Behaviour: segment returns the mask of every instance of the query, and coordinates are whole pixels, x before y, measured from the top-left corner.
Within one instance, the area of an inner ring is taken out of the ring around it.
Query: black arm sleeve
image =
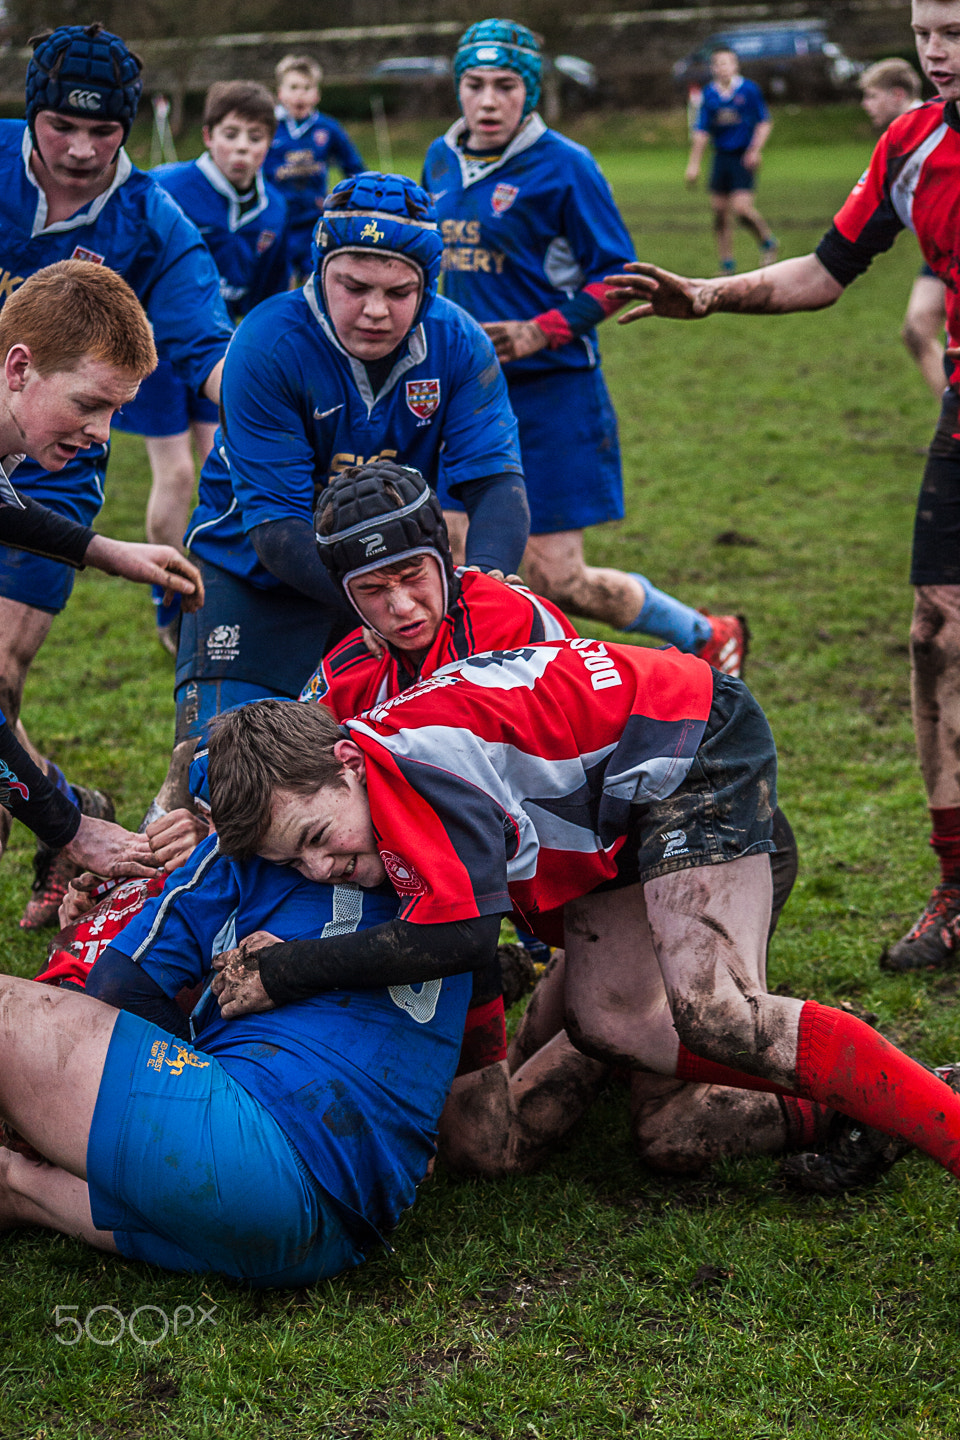
[[[465,506],[470,521],[466,541],[466,565],[477,565],[483,571],[500,568],[507,575],[519,569],[529,533],[530,516],[523,476],[508,472],[461,483],[456,488],[456,496]]]
[[[64,562],[76,568],[82,568],[84,555],[95,533],[92,528],[80,524],[51,510],[27,496],[21,496],[23,510],[11,505],[0,506],[0,542],[36,554]]]
[[[289,586],[332,610],[341,612],[345,621],[353,627],[357,622],[357,615],[347,604],[342,589],[333,581],[318,554],[312,526],[298,516],[272,521],[254,527],[250,532],[250,540],[261,563],[274,575]]]
[[[892,233],[887,241],[878,247],[877,243],[865,244],[847,239],[834,225],[822,238],[815,251],[816,257],[838,284],[846,287],[867,270],[873,259],[882,250],[889,249],[896,237],[896,232]]]
[[[413,984],[475,970],[496,955],[501,916],[494,915],[441,924],[415,925],[400,919],[335,938],[295,941],[265,948],[259,952],[260,979],[269,997],[278,1005],[305,999],[322,991],[338,988],[369,989],[393,985]]]
[[[0,714],[0,804],[29,828],[50,848],[58,849],[68,844],[78,832],[82,817],[80,810],[47,777],[35,764],[17,740],[13,729]]]
[[[125,954],[108,946],[92,967],[86,983],[86,993],[118,1009],[123,1009],[159,1026],[166,1031],[184,1040],[190,1040],[189,1018],[173,998],[169,997],[151,976]]]

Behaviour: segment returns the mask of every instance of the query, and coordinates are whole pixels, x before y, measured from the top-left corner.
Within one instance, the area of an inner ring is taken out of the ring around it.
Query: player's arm
[[[758,122],[753,132],[750,143],[743,155],[743,163],[747,169],[754,170],[759,166],[763,149],[773,128],[772,122],[769,118]]]
[[[703,158],[709,142],[709,133],[704,129],[696,128],[693,134],[690,151],[685,173],[685,180],[688,185],[695,185],[698,178]]]
[[[502,917],[498,914],[439,924],[415,924],[399,919],[331,939],[301,940],[254,949],[242,945],[217,957],[213,964],[217,972],[212,987],[219,1000],[223,1018],[234,1018],[251,1010],[249,978],[256,973],[269,1005],[257,1005],[259,1009],[296,1002],[330,989],[369,989],[421,983],[475,970],[495,959]]]
[[[345,130],[338,125],[333,133],[333,144],[332,148],[335,161],[345,177],[349,177],[363,172],[367,167],[359,151]]]
[[[782,314],[825,308],[835,303],[845,288],[830,272],[815,253],[778,262],[771,266],[742,274],[711,279],[695,279],[676,275],[646,262],[630,262],[623,274],[607,276],[607,283],[621,295],[623,300],[641,302],[617,318],[621,324],[652,315],[676,319],[699,319],[715,313],[764,314]]]
[[[150,274],[141,285],[134,286],[152,324],[158,351],[170,360],[178,376],[193,390],[199,390],[209,399],[218,404],[223,359],[233,331],[220,291],[220,278],[213,258],[198,230],[168,193],[157,185],[146,220],[162,238]]]

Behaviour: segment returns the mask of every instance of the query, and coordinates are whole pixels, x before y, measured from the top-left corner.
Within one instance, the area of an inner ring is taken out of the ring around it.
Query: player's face
[[[310,881],[332,884],[350,882],[366,888],[376,887],[386,879],[386,871],[377,849],[365,786],[358,771],[345,767],[346,789],[328,785],[309,795],[300,795],[285,789],[276,790],[273,798],[270,826],[257,852],[267,861],[292,868]],[[354,752],[358,749],[350,741],[338,743]],[[362,756],[358,766],[362,773]]]
[[[306,118],[318,105],[320,94],[319,87],[309,76],[295,72],[289,72],[284,78],[278,89],[278,101],[294,120],[300,121]]]
[[[244,118],[232,110],[216,126],[203,128],[204,142],[216,166],[230,183],[242,194],[252,187],[257,173],[263,164],[271,142],[271,132],[264,123]]]
[[[401,650],[416,655],[426,653],[435,638],[444,615],[444,591],[439,561],[430,554],[414,558],[396,574],[384,569],[369,572],[350,582],[350,594],[366,622],[387,641]]]
[[[347,252],[333,255],[323,269],[323,283],[327,309],[339,340],[348,353],[362,360],[382,359],[398,346],[411,329],[420,298],[421,278],[416,269],[403,261]]]
[[[45,189],[52,181],[61,193],[73,196],[79,206],[103,191],[111,182],[117,154],[123,140],[123,128],[119,122],[87,119],[41,109],[35,119],[36,145],[30,166]]]
[[[728,51],[719,51],[711,57],[710,62],[711,78],[725,87],[739,74],[739,65],[738,58],[734,52]]]
[[[895,119],[908,110],[912,102],[902,88],[884,88],[876,86],[866,86],[862,92],[861,107],[866,113],[875,129],[882,132]]]
[[[138,393],[138,380],[128,372],[96,359],[86,359],[73,369],[41,375],[33,365],[28,348],[18,344],[10,350],[5,363],[6,392],[3,407],[20,438],[18,447],[51,472],[60,470],[83,448],[108,441],[112,416]]]
[[[469,142],[477,148],[491,149],[506,145],[514,135],[521,122],[526,93],[524,83],[520,76],[511,69],[468,69],[461,78],[459,86],[459,98],[469,133]]]
[[[912,0],[912,22],[920,64],[925,74],[936,87],[940,98],[947,100],[960,100],[960,0]]]

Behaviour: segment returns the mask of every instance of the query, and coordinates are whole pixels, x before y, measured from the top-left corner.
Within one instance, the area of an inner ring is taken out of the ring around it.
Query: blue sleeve
[[[360,173],[367,168],[360,153],[344,129],[334,122],[331,126],[331,156],[346,177]]]
[[[211,968],[212,955],[233,944],[227,934],[239,903],[239,887],[234,866],[221,854],[215,834],[199,845],[186,864],[168,882],[161,894],[148,902],[112,942],[111,949],[128,957],[171,1000],[184,986],[192,987],[204,979]],[[216,943],[221,935],[226,943]]]
[[[273,191],[273,197],[282,216],[281,227],[262,262],[257,266],[247,299],[246,311],[251,310],[263,300],[284,292],[288,289],[291,272],[288,238],[288,219],[286,203],[279,191]]]
[[[133,286],[151,322],[158,351],[171,361],[178,375],[190,388],[199,390],[226,351],[233,329],[220,293],[220,280],[216,265],[198,230],[166,192],[156,185],[152,220],[163,240],[146,287]]]
[[[754,125],[770,120],[770,113],[762,92],[757,84],[748,81],[754,108]]]
[[[448,302],[443,301],[462,321],[455,372],[448,377],[450,399],[444,417],[442,450],[440,460],[445,483],[454,491],[463,482],[505,472],[523,473],[516,420],[510,407],[506,383],[491,341],[478,323]]]
[[[277,356],[284,337],[279,337],[270,304],[258,306],[239,326],[225,362],[221,393],[225,449],[229,462],[232,485],[246,534],[261,524],[296,516],[312,526],[314,502],[314,482],[317,460],[308,434],[294,358]]]
[[[589,155],[574,153],[575,164],[566,168],[567,181],[561,211],[562,231],[583,274],[579,289],[602,281],[606,276],[621,270],[626,262],[635,260],[636,254],[632,241],[618,210],[609,184],[596,162]]]
[[[465,562],[486,572],[496,568],[509,575],[519,569],[529,535],[530,517],[525,485],[520,475],[509,473],[466,482],[459,487],[459,500],[464,504],[469,518]]]
[[[144,969],[111,944],[96,961],[86,981],[85,993],[114,1007],[134,1014],[181,1039],[191,1039],[190,1019],[175,1000],[169,997]]]
[[[712,111],[706,89],[704,89],[695,126],[696,130],[707,134],[711,134],[712,124]]]

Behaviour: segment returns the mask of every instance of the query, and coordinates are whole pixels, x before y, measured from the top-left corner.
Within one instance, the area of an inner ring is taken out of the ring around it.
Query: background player
[[[471,26],[462,37],[453,61],[463,118],[428,149],[423,181],[435,196],[444,238],[444,293],[484,324],[506,373],[512,407],[517,417],[531,516],[531,533],[523,560],[528,584],[566,610],[632,632],[643,632],[700,655],[732,674],[740,674],[748,638],[738,616],[709,617],[657,590],[644,576],[585,565],[583,529],[624,515],[623,487],[616,417],[603,379],[595,326],[620,303],[602,281],[614,257],[633,256],[633,249],[608,185],[589,153],[548,128],[536,112],[542,62],[537,38],[527,28],[506,20],[487,20]],[[459,517],[441,488],[456,556],[461,557]]]
[[[120,38],[94,26],[64,26],[38,41],[26,76],[26,123],[0,120],[0,262],[14,286],[46,264],[70,257],[108,265],[126,277],[147,313],[161,357],[169,357],[187,384],[217,400],[221,364],[231,328],[221,301],[216,268],[196,228],[160,188],[133,167],[123,148],[141,94],[140,63]],[[0,548],[0,707],[10,723],[17,722],[28,669],[71,591],[73,571],[65,564]],[[101,506],[109,435],[104,431],[52,476],[34,460],[22,463],[17,476],[18,490],[69,518],[88,525]],[[45,900],[47,877],[56,858],[42,850],[37,857],[37,888],[24,917],[29,929],[55,919],[61,891],[58,880]]]
[[[276,125],[272,95],[264,86],[248,81],[217,82],[207,91],[203,116],[204,154],[197,160],[157,167],[151,173],[199,229],[214,258],[220,278],[221,295],[235,325],[258,302],[287,288],[289,280],[285,201],[276,188],[265,183],[261,171]],[[194,447],[202,465],[211,448],[219,417],[216,404],[181,381],[170,362],[163,360],[113,428],[144,435],[153,480],[146,513],[147,539],[180,547],[189,516],[196,481]],[[155,593],[158,633],[165,648],[175,655],[180,606],[165,607],[160,594]]]
[[[366,169],[362,157],[345,131],[334,118],[318,111],[323,68],[310,56],[287,55],[278,63],[275,71],[278,96],[277,129],[266,160],[265,173],[287,200],[290,225],[290,257],[299,282],[305,281],[312,271],[311,245],[313,233],[327,190],[330,165],[337,166],[347,178]]]
[[[316,236],[316,270],[304,288],[264,302],[241,323],[228,353],[223,392],[225,427],[201,474],[199,503],[186,539],[201,562],[208,592],[202,621],[184,617],[177,663],[177,756],[157,804],[164,811],[186,802],[184,764],[204,723],[223,707],[264,694],[297,697],[319,658],[354,625],[352,613],[317,555],[312,521],[317,494],[332,476],[361,461],[381,456],[414,465],[431,481],[443,474],[471,511],[468,559],[485,569],[515,570],[526,539],[528,520],[515,423],[493,347],[476,322],[436,293],[442,247],[435,213],[425,192],[407,177],[366,173],[341,182],[328,196]]]
[[[776,260],[777,244],[768,225],[754,205],[753,191],[765,144],[773,127],[760,87],[739,73],[739,58],[733,50],[721,46],[710,55],[711,81],[704,87],[685,176],[688,186],[696,185],[706,147],[711,140],[716,150],[708,184],[721,272],[730,274],[736,270],[733,219],[737,220],[757,238],[764,265]]]
[[[945,309],[944,284],[925,262],[912,287],[900,335],[937,400],[941,400],[946,381],[944,365],[944,343]],[[896,119],[921,104],[922,82],[914,68],[905,60],[896,57],[878,61],[860,74],[858,84],[862,93],[861,105],[877,131],[881,132]]]
[[[884,967],[897,970],[949,963],[960,937],[960,516],[960,368],[955,347],[960,343],[960,296],[951,286],[958,255],[960,198],[960,0],[912,0],[913,26],[922,70],[937,88],[940,98],[896,119],[878,142],[868,171],[858,182],[814,253],[782,262],[768,270],[718,280],[691,280],[646,264],[632,265],[633,273],[610,278],[610,284],[641,303],[621,318],[626,321],[652,314],[689,320],[720,312],[771,314],[820,309],[835,303],[876,254],[888,249],[905,226],[914,228],[926,260],[946,285],[949,380],[924,472],[915,521],[911,577],[916,593],[911,631],[912,699],[915,734],[932,824],[931,843],[940,861],[941,879],[911,930],[880,957]]]

